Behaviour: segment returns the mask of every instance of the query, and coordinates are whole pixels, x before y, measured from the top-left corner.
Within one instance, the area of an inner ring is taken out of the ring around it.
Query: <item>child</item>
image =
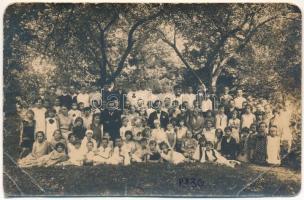
[[[211,110],[209,110],[206,112],[205,119],[206,121],[204,122],[211,121],[213,125],[214,123],[215,125],[215,119]]]
[[[180,120],[179,122],[179,126],[180,127],[176,128],[176,143],[175,148],[176,146],[176,151],[181,153],[181,148],[183,139],[186,137],[186,132],[187,134],[188,129],[184,124],[184,120]]]
[[[134,162],[146,162],[148,152],[147,145],[147,139],[143,138],[139,141],[139,145],[137,145],[137,147],[134,153],[132,154],[131,155],[131,161]]]
[[[206,147],[196,153],[194,158],[200,162],[202,163],[207,162],[216,163],[222,165],[223,165],[234,168],[236,164],[240,164],[240,162],[233,160],[228,160],[224,157],[218,152],[213,148],[213,146],[212,142],[208,141],[206,144]]]
[[[228,121],[227,117],[224,113],[224,107],[222,106],[220,106],[218,112],[215,117],[215,128],[217,129],[219,128],[223,130],[226,128]]]
[[[99,147],[101,142],[101,138],[103,138],[103,124],[101,122],[100,115],[98,114],[94,114],[93,117],[93,122],[90,126],[90,128],[93,132],[93,139],[95,139],[97,143],[97,147]]]
[[[77,96],[77,103],[79,104],[81,101],[84,105],[84,107],[89,107],[90,105],[90,97],[88,93],[86,91],[86,87],[84,86],[82,86],[80,90],[80,92]]]
[[[108,138],[102,138],[101,142],[101,146],[98,149],[97,154],[94,159],[95,164],[104,164],[108,163],[110,157],[112,152],[112,148],[108,146],[109,141]]]
[[[166,133],[168,140],[169,147],[172,149],[175,149],[177,135],[176,137],[176,134],[173,126],[170,122],[167,126],[167,129],[165,133]]]
[[[230,160],[235,160],[237,151],[237,145],[236,141],[232,136],[232,131],[231,127],[227,127],[224,129],[225,135],[222,140],[221,145],[221,152],[223,156]]]
[[[253,155],[253,159],[255,163],[260,164],[265,164],[266,162],[267,146],[266,148],[267,143],[266,132],[266,123],[262,122],[259,124],[259,128],[258,133],[255,137],[255,146]]]
[[[247,100],[243,97],[243,92],[240,88],[239,90],[238,88],[236,96],[234,100],[235,102],[235,106],[237,110],[238,108],[238,111],[241,111],[243,103],[244,102]]]
[[[60,128],[59,126],[59,122],[57,116],[56,118],[56,113],[55,109],[52,108],[47,111],[47,115],[48,117],[46,119],[46,138],[48,142],[51,142],[54,131],[59,129]]]
[[[204,115],[205,117],[207,112],[207,111],[212,110],[213,110],[213,104],[209,97],[210,96],[204,95],[204,97],[201,103],[201,108]]]
[[[229,118],[228,126],[232,128],[232,137],[236,140],[237,144],[239,143],[240,139],[239,133],[240,129],[240,119],[237,118],[238,114],[238,113],[235,109],[232,114],[232,118],[230,120]]]
[[[121,138],[117,138],[115,141],[115,146],[113,150],[113,152],[111,156],[108,161],[108,165],[109,164],[115,165],[122,164],[124,163],[124,159],[125,157],[122,151],[122,140]]]
[[[37,160],[37,166],[42,166],[46,167],[53,166],[59,163],[66,161],[68,158],[65,152],[65,145],[62,143],[57,143],[54,149],[50,154],[43,156]]]
[[[83,165],[92,166],[94,163],[94,159],[97,154],[96,151],[96,147],[92,141],[88,141],[86,144],[86,147],[82,148],[82,144],[81,147],[82,151],[84,154],[84,156]],[[83,151],[84,150],[86,151]]]
[[[160,123],[159,120],[154,120],[154,124],[155,128],[153,129],[152,130],[151,135],[151,139],[155,140],[159,145],[161,142],[165,142],[168,143],[168,138],[164,130],[160,127]]]
[[[33,146],[31,154],[19,160],[18,163],[20,167],[31,167],[33,163],[37,161],[37,159],[49,153],[49,145],[47,141],[45,140],[45,136],[43,132],[40,131],[36,133],[36,138],[34,143]]]
[[[87,130],[85,134],[86,135],[83,139],[81,143],[81,148],[85,151],[83,152],[88,151],[87,147],[88,145],[87,146],[88,142],[94,143],[93,144],[93,151],[96,151],[97,149],[97,143],[95,139],[93,139],[93,131],[91,130]]]
[[[74,143],[73,148],[70,148],[68,155],[69,155],[69,159],[66,164],[74,165],[78,166],[82,166],[83,164],[84,157],[84,153],[80,147],[81,147],[81,142],[80,140],[76,140]]]
[[[217,129],[215,130],[216,140],[214,145],[214,149],[220,152],[221,150],[221,144],[223,137],[223,131],[221,129]]]
[[[133,134],[133,139],[136,141],[140,141],[142,137],[142,134],[141,134],[143,130],[142,123],[142,122],[141,118],[137,117],[135,118],[134,119],[134,125],[131,130],[134,135]]]
[[[271,126],[269,130],[269,134],[267,137],[267,145],[266,143],[267,149],[267,160],[266,160],[268,164],[279,165],[281,164],[280,155],[280,138],[277,133],[277,127],[275,126]]]
[[[211,141],[214,145],[216,141],[215,130],[212,126],[212,122],[211,121],[207,121],[206,124],[206,128],[203,129],[203,134],[205,137],[207,141]]]
[[[69,133],[67,145],[67,150],[68,154],[72,151],[73,151],[75,147],[74,146],[76,141],[81,141],[77,139],[76,138],[74,134],[73,136],[72,132],[70,135]]]
[[[229,87],[224,87],[224,91],[222,96],[220,97],[220,101],[222,105],[227,106],[230,100],[234,99],[233,98],[229,93]]]
[[[92,124],[93,116],[92,116],[90,107],[85,107],[84,110],[84,112],[81,117],[82,117],[83,121],[83,124],[86,129],[89,129],[91,124]]]
[[[21,148],[21,152],[19,157],[20,159],[28,155],[32,150],[33,145],[35,136],[35,126],[34,113],[31,109],[26,112],[26,116],[25,120],[22,120],[20,130],[20,140],[19,144]]]
[[[36,123],[35,130],[35,132],[41,131],[45,133],[45,114],[47,110],[47,109],[43,107],[43,100],[40,98],[38,98],[35,103],[35,107],[31,109],[34,113],[34,119]]]
[[[60,111],[61,108],[60,104],[60,100],[58,96],[55,100],[54,104],[53,109],[55,109],[56,113],[56,115],[58,115]]]
[[[103,138],[107,138],[108,140],[108,145],[112,150],[114,146],[113,143],[113,142],[109,133],[107,132],[105,132]]]
[[[161,156],[157,147],[157,142],[154,140],[150,140],[149,145],[149,150],[147,156],[147,162],[152,163],[156,163],[160,162]]]
[[[188,129],[186,136],[187,137],[183,139],[181,150],[183,154],[188,162],[192,161],[192,158],[198,144],[196,140],[193,138],[192,137],[192,132],[189,130]]]
[[[249,147],[248,147],[250,136],[250,130],[247,128],[243,128],[241,132],[241,136],[239,146],[239,155],[237,156],[237,160],[244,162],[248,162],[250,157],[249,155],[250,155]]]
[[[78,117],[75,119],[74,126],[72,129],[72,133],[78,140],[82,140],[85,136],[85,134],[87,130],[83,125],[83,119],[80,117]]]
[[[60,111],[60,115],[59,113],[58,115],[60,130],[63,136],[67,141],[68,137],[68,136],[71,132],[71,131],[73,124],[73,119],[71,119],[68,115],[68,108],[64,106],[62,106]]]
[[[59,131],[58,129],[54,131],[50,142],[50,148],[53,150],[55,150],[55,148],[58,143],[63,143],[66,147],[66,141],[63,137],[60,131],[60,129]]]
[[[183,155],[183,154],[177,152],[172,149],[170,149],[168,144],[166,142],[162,142],[160,145],[161,151],[161,157],[163,160],[173,164],[179,164],[185,162],[186,158]]]
[[[245,108],[245,112],[241,117],[241,126],[240,124],[241,129],[246,128],[244,127],[250,128],[251,124],[255,123],[256,119],[255,120],[255,116],[251,111],[252,109],[250,105],[247,105]]]
[[[132,128],[129,122],[128,118],[124,117],[122,119],[122,125],[120,129],[120,138],[121,136],[122,140],[125,140],[125,133],[128,129],[130,131]]]
[[[72,109],[68,111],[68,115],[72,120],[73,118],[73,123],[74,123],[76,118],[79,117],[81,117],[81,112],[82,111],[78,110],[78,106],[77,102],[73,102],[72,105]]]

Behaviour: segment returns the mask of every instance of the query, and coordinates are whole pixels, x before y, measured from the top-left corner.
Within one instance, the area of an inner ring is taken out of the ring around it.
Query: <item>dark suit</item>
[[[155,120],[159,119],[160,121],[160,127],[162,128],[166,128],[168,123],[169,123],[169,118],[168,113],[164,112],[165,111],[160,111],[160,120],[157,115],[157,111],[152,112],[149,116],[148,120],[148,124],[151,128],[155,128],[154,124],[154,120]]]
[[[100,117],[101,115],[101,120],[103,124],[103,128],[104,132],[108,132],[110,135],[112,140],[114,141],[115,139],[120,137],[119,131],[121,126],[121,111],[117,110],[113,110],[113,111],[106,109],[105,110],[101,112]]]

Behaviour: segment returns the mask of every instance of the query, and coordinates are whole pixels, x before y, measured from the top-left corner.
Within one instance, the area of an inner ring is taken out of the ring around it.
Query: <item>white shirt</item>
[[[79,93],[77,97],[77,103],[79,104],[81,101],[84,105],[84,107],[89,107],[90,105],[90,98],[89,94],[85,93],[86,94]]]
[[[201,105],[202,111],[203,112],[207,112],[209,110],[213,110],[213,107],[212,102],[209,98],[207,99],[202,101]]]
[[[242,97],[237,97],[234,99],[235,103],[235,107],[238,109],[242,109],[243,105],[243,102],[246,102],[246,99],[245,98],[241,96]]]

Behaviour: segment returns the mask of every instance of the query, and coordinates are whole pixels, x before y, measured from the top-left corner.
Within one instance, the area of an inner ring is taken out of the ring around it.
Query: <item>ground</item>
[[[96,196],[121,196],[126,195],[133,196],[185,196],[189,195],[202,196],[232,197],[241,196],[295,196],[300,190],[301,176],[301,172],[282,167],[277,167],[259,166],[251,164],[243,164],[235,169],[211,164],[200,164],[198,163],[177,165],[177,166],[164,163],[154,164],[136,164],[129,166],[110,166],[106,165],[98,166],[84,166],[80,167],[70,166],[59,166],[47,168],[36,167],[22,170],[15,165],[14,161],[18,156],[16,127],[13,123],[5,124],[4,141],[4,188],[6,196],[10,197],[14,196],[55,195],[66,195],[71,196],[75,195]]]

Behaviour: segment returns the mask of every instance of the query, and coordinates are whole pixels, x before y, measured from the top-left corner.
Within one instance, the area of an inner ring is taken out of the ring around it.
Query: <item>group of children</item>
[[[41,88],[34,105],[27,108],[21,103],[17,103],[17,110],[21,118],[20,129],[20,157],[18,162],[21,167],[64,165],[97,165],[101,164],[124,165],[142,162],[168,162],[174,164],[200,162],[211,162],[232,167],[243,162],[250,162],[262,164],[280,165],[282,156],[290,151],[292,142],[292,136],[289,126],[288,117],[283,108],[273,108],[266,99],[256,99],[251,96],[244,97],[242,90],[237,90],[233,97],[228,87],[224,88],[223,93],[218,97],[206,93],[206,89],[202,86],[194,93],[192,87],[187,87],[186,92],[182,92],[182,87],[176,86],[173,90],[165,86],[162,92],[158,94],[144,88],[133,88],[126,94],[119,89],[109,85],[103,91],[99,91],[97,87],[81,87],[78,94],[74,86],[68,87],[62,87],[60,92],[55,86],[50,87],[48,92]],[[105,103],[112,94],[116,95],[114,107],[108,108]]]

